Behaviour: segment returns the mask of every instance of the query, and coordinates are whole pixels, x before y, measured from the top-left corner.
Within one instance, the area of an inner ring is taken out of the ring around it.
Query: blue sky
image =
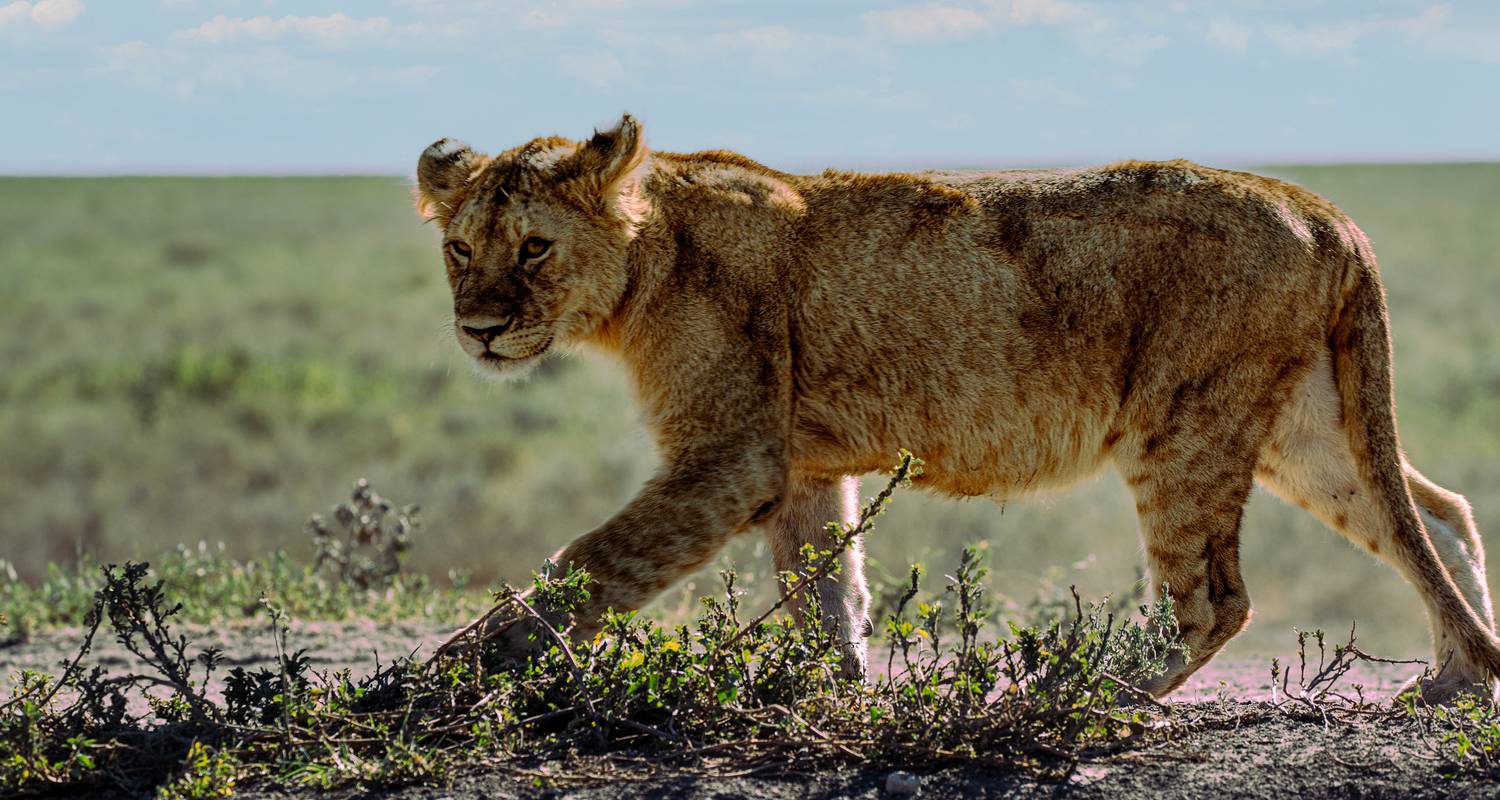
[[[881,3],[745,1],[694,3],[669,0],[380,0],[294,3],[263,0],[0,0],[0,173],[153,173],[408,172],[423,146],[441,136],[456,136],[491,151],[549,132],[579,137],[628,109],[643,120],[651,146],[662,149],[730,148],[785,169],[1076,164],[1128,157],[1182,157],[1223,164],[1500,159],[1500,3],[1376,0],[1089,2],[1082,0],[943,0]]]

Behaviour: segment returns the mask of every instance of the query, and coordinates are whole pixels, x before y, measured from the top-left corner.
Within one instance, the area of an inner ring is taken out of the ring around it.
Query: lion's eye
[[[520,253],[522,261],[537,259],[546,254],[550,248],[551,242],[538,237],[529,237],[522,242]]]
[[[466,262],[472,254],[472,250],[469,245],[463,242],[454,240],[446,243],[447,250],[454,259],[460,262]]]

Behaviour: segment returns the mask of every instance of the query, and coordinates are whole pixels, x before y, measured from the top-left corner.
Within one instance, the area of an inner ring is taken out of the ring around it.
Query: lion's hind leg
[[[858,519],[858,478],[849,477],[836,481],[794,476],[789,483],[785,499],[763,528],[779,572],[800,572],[804,567],[802,551],[805,544],[819,551],[831,549],[833,544],[826,527],[830,521],[851,525]],[[814,588],[820,609],[822,623],[843,649],[842,670],[846,678],[863,678],[866,659],[866,638],[872,633],[868,616],[870,600],[864,576],[864,555],[861,541],[857,538],[841,553],[836,574],[820,580]],[[796,613],[802,613],[806,607],[800,596],[789,599],[788,606]]]
[[[1431,481],[1409,464],[1403,463],[1404,470],[1413,499],[1436,550],[1467,602],[1492,632],[1496,629],[1494,614],[1486,575],[1484,550],[1468,501],[1461,495],[1444,489]]]
[[[1304,508],[1351,542],[1389,564],[1418,587],[1414,569],[1396,539],[1397,532],[1391,509],[1392,500],[1362,477],[1347,431],[1342,427],[1339,399],[1330,363],[1325,356],[1302,382],[1264,449],[1256,475],[1267,488],[1284,499]],[[1466,501],[1459,495],[1443,490],[1405,462],[1401,466],[1425,531],[1447,573],[1478,618],[1494,631],[1494,618],[1485,575],[1483,550]],[[1435,664],[1443,673],[1425,692],[1430,699],[1441,700],[1462,689],[1482,688],[1486,680],[1483,666],[1470,662],[1445,624],[1433,598],[1423,595],[1433,632]]]
[[[1240,518],[1253,481],[1254,447],[1259,442],[1240,435],[1255,423],[1218,414],[1209,399],[1217,394],[1209,391],[1204,397],[1179,404],[1154,432],[1126,438],[1115,452],[1115,462],[1134,495],[1153,592],[1167,591],[1172,600],[1180,641],[1187,647],[1186,656],[1176,655],[1164,673],[1142,687],[1158,697],[1177,688],[1247,624],[1251,614],[1250,599],[1239,569]]]

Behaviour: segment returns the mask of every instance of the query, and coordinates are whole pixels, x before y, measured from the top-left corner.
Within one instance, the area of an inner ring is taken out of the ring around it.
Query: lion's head
[[[490,375],[519,377],[556,346],[590,336],[614,312],[627,286],[627,249],[645,210],[635,173],[646,157],[640,124],[627,114],[617,126],[582,143],[558,137],[539,138],[490,158],[453,139],[442,139],[423,151],[416,170],[419,213],[441,225],[443,257],[454,302],[454,331],[462,347]]]

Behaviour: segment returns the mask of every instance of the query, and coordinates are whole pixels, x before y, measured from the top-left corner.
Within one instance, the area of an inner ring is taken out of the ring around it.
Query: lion
[[[1002,499],[1075,483],[1113,464],[1134,495],[1153,592],[1170,592],[1185,654],[1145,687],[1158,696],[1177,688],[1247,624],[1252,608],[1239,566],[1241,511],[1255,480],[1392,566],[1416,588],[1429,612],[1438,674],[1420,688],[1435,702],[1467,689],[1491,693],[1500,658],[1482,546],[1467,500],[1432,483],[1406,461],[1397,437],[1387,308],[1370,241],[1335,205],[1292,184],[1182,161],[1114,163],[1100,168],[944,174],[782,173],[732,152],[652,153],[637,120],[629,116],[584,141],[547,136],[489,157],[449,138],[427,147],[417,165],[417,205],[440,228],[456,338],[482,372],[516,378],[559,348],[593,348],[623,361],[663,466],[623,509],[555,554],[558,569],[584,569],[593,583],[572,635],[590,638],[603,611],[635,609],[711,557],[733,536],[757,527],[767,537],[778,570],[798,570],[802,546],[829,547],[828,520],[853,521],[857,476],[882,469],[902,447],[926,461],[920,484],[942,494]],[[863,675],[870,603],[858,543],[841,553],[842,569],[816,586],[824,623],[845,646],[844,670]],[[503,650],[524,652],[533,632],[515,619],[485,624]]]

